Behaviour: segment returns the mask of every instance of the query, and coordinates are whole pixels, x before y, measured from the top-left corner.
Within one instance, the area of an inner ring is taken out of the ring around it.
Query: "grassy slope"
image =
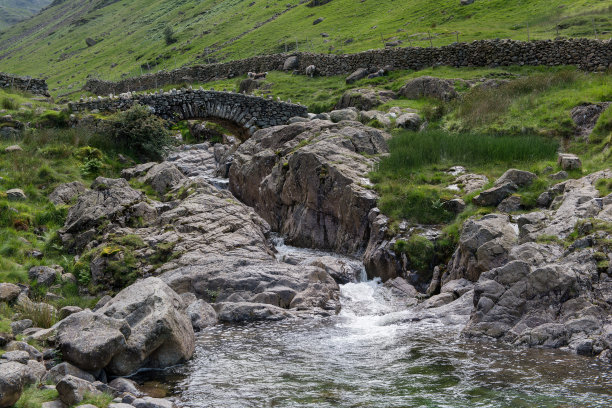
[[[560,35],[593,37],[593,21],[599,34],[612,32],[612,11],[607,0],[480,0],[469,6],[460,6],[458,0],[414,0],[407,2],[388,0],[373,1],[335,0],[323,6],[311,8],[296,1],[262,0],[249,7],[250,2],[242,0],[118,0],[97,0],[90,2],[65,0],[34,17],[0,34],[0,70],[45,77],[56,94],[80,88],[87,75],[93,74],[108,79],[117,79],[123,74],[140,75],[142,64],[160,62],[154,70],[207,61],[198,57],[210,50],[212,60],[227,60],[263,54],[295,49],[296,38],[300,49],[324,52],[352,52],[381,47],[384,41],[399,39],[406,45],[429,46],[429,32],[434,46],[455,42],[455,31],[459,32],[462,41],[486,38],[504,38],[527,39],[527,23],[532,38],[553,38],[556,34],[556,25],[561,24]],[[162,33],[166,25],[173,27],[178,42],[167,46]],[[103,41],[92,47],[87,47],[84,40],[88,37]],[[325,17],[324,21],[316,26],[311,23],[318,17]],[[322,32],[329,33],[329,38],[320,37]],[[263,23],[277,15],[271,22]]]
[[[52,0],[0,0],[0,31],[35,14],[43,8],[50,4]]]

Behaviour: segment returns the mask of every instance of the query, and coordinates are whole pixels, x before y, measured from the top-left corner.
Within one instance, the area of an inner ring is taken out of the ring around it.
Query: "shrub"
[[[599,117],[595,127],[589,138],[590,141],[594,143],[598,143],[604,140],[608,136],[612,135],[612,108],[608,107]]]
[[[32,320],[34,327],[49,328],[57,321],[57,317],[55,311],[48,305],[44,303],[39,303],[30,302],[26,303],[23,303],[18,306],[18,311],[21,315],[23,319],[28,319]]]
[[[116,147],[129,151],[133,151],[136,155],[143,159],[160,160],[164,152],[164,148],[171,144],[172,140],[165,121],[158,117],[152,114],[148,107],[139,105],[135,105],[127,111],[118,113],[112,116],[107,126],[110,127],[107,131]]]
[[[426,273],[430,271],[434,256],[434,245],[431,241],[424,237],[419,235],[412,235],[407,241],[399,240],[395,243],[394,249],[396,252],[405,253],[409,259],[411,268],[422,273]]]
[[[176,38],[173,30],[170,26],[166,26],[163,33],[166,44],[166,45],[170,45],[176,42],[177,42],[177,38]]]
[[[5,96],[0,99],[0,105],[3,109],[10,110],[16,110],[19,108],[19,104],[13,99],[9,97]]]

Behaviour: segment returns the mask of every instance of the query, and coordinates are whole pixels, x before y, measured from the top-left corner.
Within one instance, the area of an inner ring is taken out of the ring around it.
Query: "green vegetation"
[[[148,107],[139,105],[135,105],[128,110],[117,113],[109,118],[106,122],[107,132],[110,139],[119,149],[132,152],[139,158],[145,160],[161,160],[164,149],[169,146],[172,142],[164,120],[156,116],[152,115]]]
[[[82,2],[77,0],[57,1],[41,14],[0,33],[1,71],[49,77],[50,89],[57,89],[54,94],[65,94],[81,88],[87,76],[94,73],[105,79],[115,79],[186,65],[245,58],[258,55],[298,50],[326,53],[349,53],[384,47],[387,42],[400,40],[403,46],[429,47],[488,38],[510,38],[518,40],[570,37],[607,38],[612,30],[612,16],[609,0],[492,0],[461,6],[459,0],[414,0],[407,2],[388,0],[357,2],[353,0],[336,0],[313,8],[297,1],[282,2],[264,1],[260,2],[204,0],[131,0]],[[94,39],[98,43],[90,47],[85,42],[86,37]],[[319,25],[312,24],[317,17],[325,18]],[[169,38],[168,26],[173,31]]]
[[[50,4],[53,0],[0,0],[0,30],[2,30],[21,21],[22,21],[38,12],[42,8]]]
[[[58,397],[58,392],[53,389],[44,390],[40,389],[35,386],[30,386],[25,388],[20,398],[16,404],[15,403],[15,408],[41,408],[42,403],[56,400]]]
[[[592,133],[589,140],[593,143],[600,143],[605,142],[610,143],[612,140],[612,109],[608,108],[601,114]]]
[[[434,244],[426,238],[418,235],[414,235],[409,238],[408,241],[399,240],[395,243],[394,250],[397,252],[406,254],[411,264],[411,269],[415,269],[421,273],[425,273],[432,270],[431,261],[434,255]]]

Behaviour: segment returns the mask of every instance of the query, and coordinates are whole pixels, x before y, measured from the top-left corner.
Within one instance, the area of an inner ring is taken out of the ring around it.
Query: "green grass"
[[[56,95],[78,91],[88,75],[97,75],[105,79],[116,79],[188,64],[237,59],[295,49],[327,53],[348,53],[383,47],[386,41],[401,40],[405,46],[448,45],[458,39],[465,42],[487,38],[508,38],[523,40],[530,39],[550,39],[559,36],[608,38],[612,29],[612,17],[608,0],[493,0],[478,2],[464,7],[456,0],[398,2],[393,0],[368,1],[336,0],[322,6],[310,8],[296,0],[288,1],[263,0],[249,6],[250,2],[237,0],[130,0],[85,2],[66,0],[0,34],[0,70],[49,78],[50,85]],[[172,27],[174,42],[166,40],[165,27]],[[84,42],[88,36],[100,42],[89,48]],[[324,17],[324,21],[316,26],[311,23],[318,17]]]
[[[25,388],[20,398],[15,405],[15,408],[41,408],[42,403],[52,401],[58,399],[58,393],[55,389],[43,390],[39,389],[35,386],[30,386]]]

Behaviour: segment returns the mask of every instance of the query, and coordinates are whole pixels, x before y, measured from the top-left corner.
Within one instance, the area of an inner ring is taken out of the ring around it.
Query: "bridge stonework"
[[[94,111],[115,112],[129,109],[134,104],[149,106],[154,114],[173,122],[181,120],[198,119],[216,121],[233,129],[243,140],[259,129],[286,124],[289,118],[298,116],[307,117],[307,110],[305,106],[247,95],[229,92],[186,89],[148,94],[123,94],[119,96],[111,95],[107,98],[97,97],[70,103],[69,107],[73,112]]]

